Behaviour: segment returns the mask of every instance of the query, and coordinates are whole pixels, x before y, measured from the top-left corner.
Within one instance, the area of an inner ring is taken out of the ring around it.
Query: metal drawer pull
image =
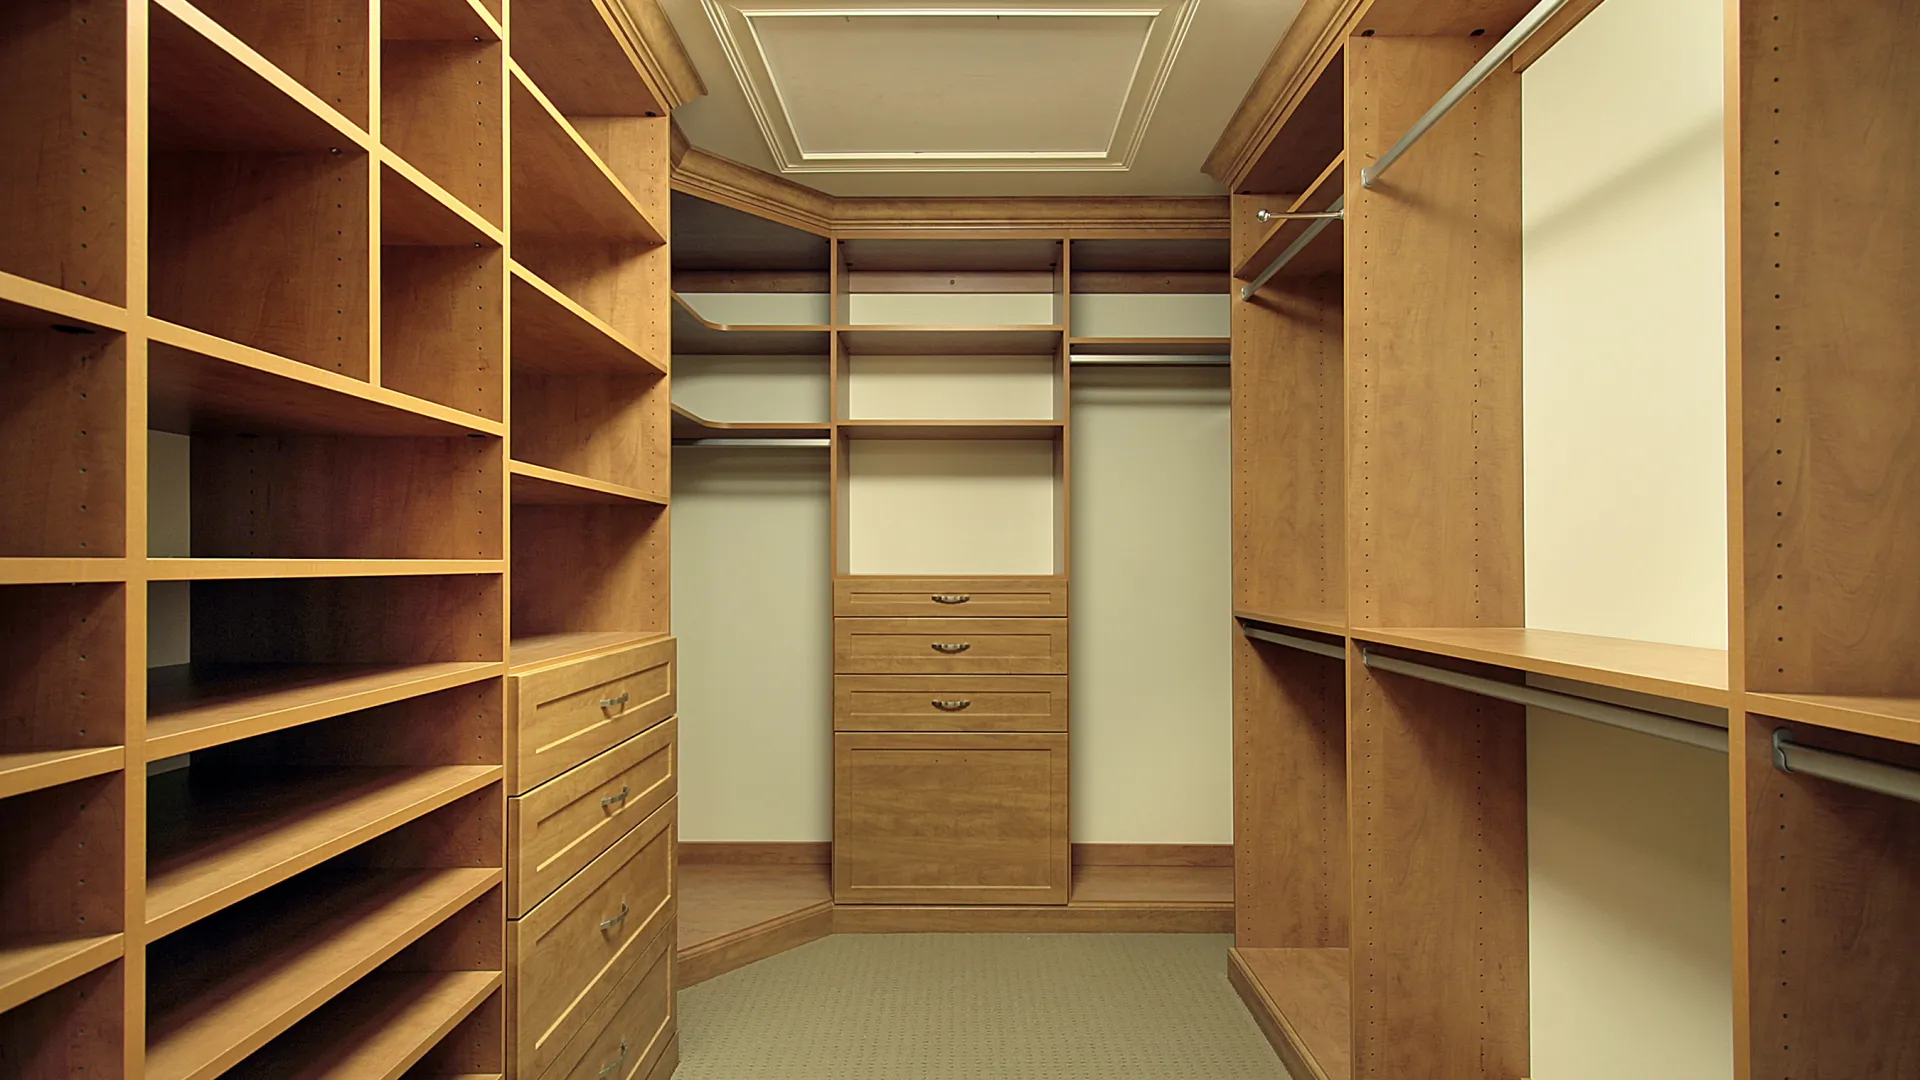
[[[971,700],[932,700],[931,705],[938,710],[950,712],[959,712],[971,706]]]
[[[932,643],[931,648],[936,651],[947,654],[958,654],[966,651],[971,647],[969,643]]]
[[[603,921],[599,924],[600,930],[604,932],[623,924],[629,913],[629,909],[627,903],[623,901],[618,914]]]
[[[601,699],[598,706],[604,710],[623,706],[630,700],[631,692],[622,692],[618,697]]]
[[[601,803],[603,810],[615,803],[620,803],[624,804],[631,794],[629,785],[623,785],[622,789],[616,794],[603,797]]]
[[[955,605],[967,603],[972,598],[968,594],[937,594],[931,596],[931,600],[936,603],[946,605]]]
[[[612,1062],[604,1066],[599,1072],[598,1076],[602,1078],[608,1077],[615,1072],[625,1063],[629,1050],[629,1041],[624,1037],[620,1043],[618,1057]]]

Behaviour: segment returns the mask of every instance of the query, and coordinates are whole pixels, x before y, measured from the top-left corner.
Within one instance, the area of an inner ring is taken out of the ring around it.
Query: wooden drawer
[[[508,953],[514,965],[508,983],[509,1032],[508,1051],[520,1077],[541,1077],[645,953],[649,945],[673,923],[674,848],[676,800],[670,800],[521,919],[508,921]]]
[[[510,673],[507,764],[510,794],[522,794],[675,714],[675,639],[664,637],[576,660],[562,661]]]
[[[838,618],[834,619],[834,654],[836,674],[945,674],[950,675],[1067,674],[1068,619],[914,619]]]
[[[1020,732],[1068,730],[1068,680],[1066,676],[887,676],[853,675],[834,677],[834,731]]]
[[[837,577],[834,581],[834,615],[838,617],[1066,617],[1068,613],[1067,579],[1063,577]]]
[[[618,989],[605,1000],[582,1031],[568,1045],[548,1075],[559,1080],[645,1080],[660,1063],[676,1035],[674,980],[676,929],[670,922],[663,933],[657,935]]]
[[[671,718],[531,791],[508,800],[509,917],[521,917],[676,794],[676,720]]]
[[[941,904],[1065,904],[1069,898],[1068,735],[1056,733],[953,734],[903,733],[841,733],[834,735],[834,894],[838,903]]]

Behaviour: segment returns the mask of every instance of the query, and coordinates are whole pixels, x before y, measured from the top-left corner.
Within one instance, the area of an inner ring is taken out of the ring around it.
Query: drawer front
[[[1066,904],[1069,892],[1068,735],[1052,733],[985,734],[841,733],[834,735],[834,893],[838,903],[941,904]]]
[[[956,675],[1067,674],[1068,619],[892,619],[838,618],[834,620],[834,650],[836,674],[935,674]]]
[[[531,791],[508,800],[509,886],[510,916],[517,919],[594,860],[630,829],[644,820],[677,793],[676,760],[677,721],[671,718]]]
[[[512,674],[509,767],[510,794],[522,794],[664,720],[675,713],[675,641],[663,638],[625,649]]]
[[[648,946],[673,923],[674,846],[676,801],[671,800],[521,919],[508,922],[508,948],[516,966],[509,983],[509,1005],[515,1021],[509,1032],[509,1051],[522,1077],[539,1077],[554,1064],[563,1048],[586,1027],[590,1017],[645,953]]]
[[[1067,579],[1060,577],[839,577],[834,580],[834,614],[838,617],[1066,617],[1068,613]]]
[[[675,927],[671,924],[649,946],[621,987],[611,994],[557,1062],[549,1076],[572,1080],[646,1080],[675,1037],[674,953]]]
[[[891,676],[849,675],[834,678],[834,731],[1019,732],[1067,731],[1068,727],[1068,679],[1064,676]]]

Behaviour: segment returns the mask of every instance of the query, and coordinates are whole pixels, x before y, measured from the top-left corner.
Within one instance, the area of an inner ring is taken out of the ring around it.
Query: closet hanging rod
[[[1920,772],[1846,754],[1796,744],[1786,728],[1775,730],[1773,741],[1774,763],[1783,772],[1813,776],[1836,783],[1914,802],[1920,802]]]
[[[748,448],[789,448],[802,447],[825,448],[831,446],[831,440],[824,438],[771,438],[763,439],[741,438],[690,438],[673,440],[672,446]]]
[[[1724,729],[1680,717],[1601,702],[1564,693],[1497,681],[1382,655],[1363,647],[1362,663],[1370,669],[1386,671],[1518,704],[1545,708],[1584,719],[1724,753],[1728,752],[1728,733]]]
[[[1089,355],[1074,355],[1069,362],[1074,365],[1109,366],[1229,366],[1230,355],[1201,355],[1179,354],[1155,355]]]
[[[1243,624],[1242,631],[1246,637],[1332,658],[1344,660],[1347,656],[1344,647],[1331,643],[1268,630]]]
[[[1344,220],[1344,195],[1333,203],[1327,211],[1309,215],[1278,215],[1284,217],[1313,217],[1313,223],[1263,271],[1240,290],[1240,300],[1247,301],[1276,274],[1296,257],[1336,220]]]
[[[1566,4],[1569,0],[1543,0],[1525,16],[1465,75],[1394,144],[1372,165],[1361,169],[1361,186],[1368,189],[1409,149],[1485,80]]]

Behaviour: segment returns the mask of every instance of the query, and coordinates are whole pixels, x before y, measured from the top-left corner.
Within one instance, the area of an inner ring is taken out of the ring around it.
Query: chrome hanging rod
[[[1308,214],[1269,215],[1275,217],[1298,219],[1312,218],[1313,222],[1274,262],[1240,290],[1240,300],[1247,301],[1276,274],[1296,257],[1336,220],[1345,220],[1344,195],[1333,203],[1327,211]],[[1261,215],[1268,215],[1264,210]]]
[[[1179,354],[1155,355],[1090,355],[1073,355],[1070,359],[1072,365],[1111,366],[1229,366],[1230,355],[1201,355]]]
[[[1335,210],[1308,212],[1277,212],[1261,209],[1255,214],[1259,220],[1264,222],[1278,220],[1306,220],[1337,219],[1345,217],[1343,211]]]
[[[1783,772],[1813,776],[1833,782],[1913,802],[1920,802],[1920,772],[1850,755],[1799,745],[1794,742],[1787,728],[1775,730],[1773,741],[1774,764]]]
[[[1242,631],[1246,637],[1307,652],[1342,660],[1346,659],[1346,650],[1340,645],[1278,632],[1243,624]]]
[[[826,448],[831,446],[831,440],[824,438],[772,438],[762,439],[722,438],[696,438],[674,439],[672,445],[676,447],[756,448]]]
[[[1361,169],[1361,187],[1369,189],[1409,149],[1485,80],[1566,4],[1569,0],[1543,0],[1525,16],[1462,78],[1372,165]]]
[[[1513,703],[1544,708],[1588,720],[1723,753],[1728,752],[1728,732],[1724,729],[1671,715],[1610,704],[1568,694],[1474,676],[1375,653],[1363,647],[1362,661],[1368,668],[1385,671]]]

